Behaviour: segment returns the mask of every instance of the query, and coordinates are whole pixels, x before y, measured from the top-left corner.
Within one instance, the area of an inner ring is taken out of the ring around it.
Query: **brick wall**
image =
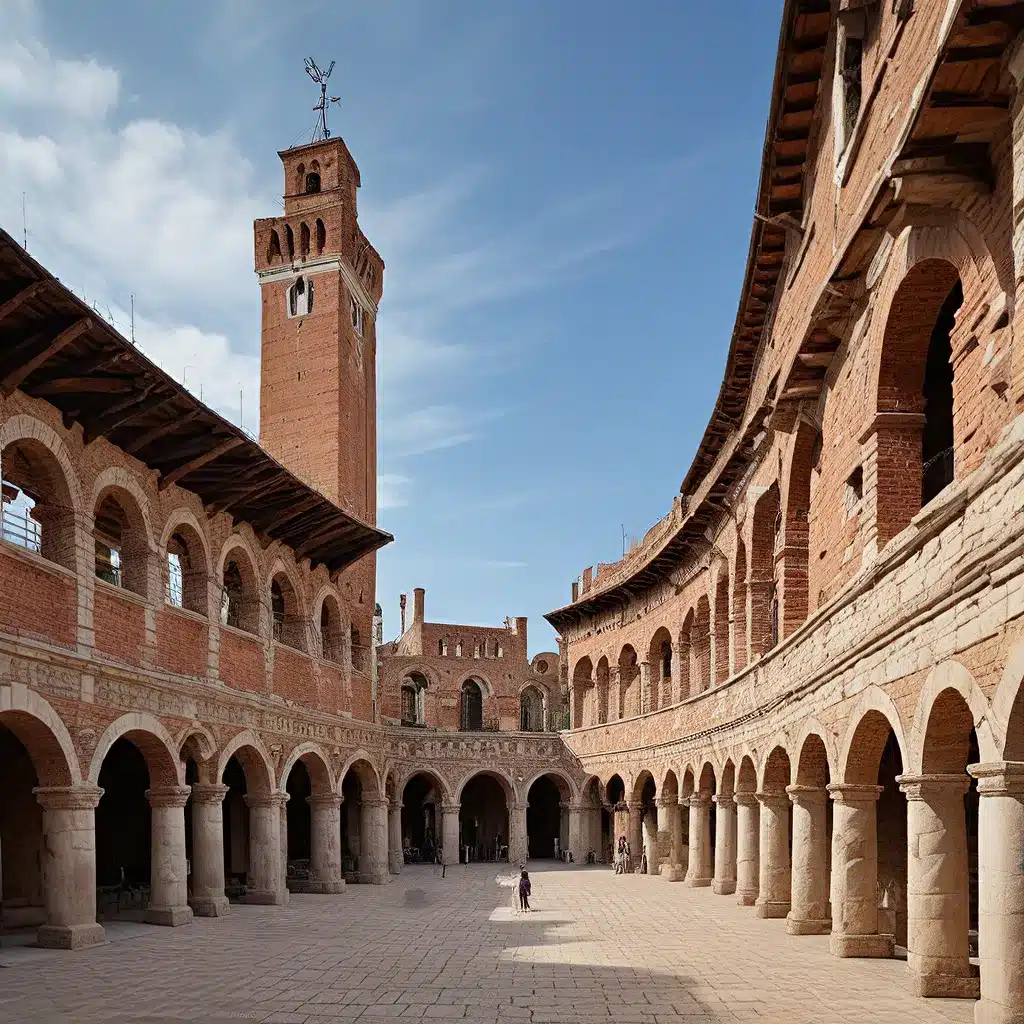
[[[279,644],[275,644],[273,669],[272,692],[293,701],[312,706],[317,706],[316,687],[313,672],[313,662],[309,657]]]
[[[77,609],[76,582],[69,574],[24,554],[8,545],[0,543],[0,577],[3,581],[0,591],[0,629],[13,633],[22,633],[65,646],[75,647]]]
[[[220,677],[231,688],[261,693],[267,692],[265,664],[263,646],[259,639],[242,633],[229,627],[222,627],[220,637]]]
[[[145,610],[140,602],[119,592],[117,588],[97,582],[94,597],[94,615],[95,645],[97,650],[114,659],[133,665],[143,665],[143,653],[146,643]]]

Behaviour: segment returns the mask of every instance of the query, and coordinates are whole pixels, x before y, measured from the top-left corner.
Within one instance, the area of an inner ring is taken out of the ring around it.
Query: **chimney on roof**
[[[406,617],[407,595],[403,592],[400,596],[400,606],[401,626],[400,635],[404,635],[406,628]]]
[[[414,588],[413,615],[412,626],[422,626],[424,619],[425,591],[423,587]]]

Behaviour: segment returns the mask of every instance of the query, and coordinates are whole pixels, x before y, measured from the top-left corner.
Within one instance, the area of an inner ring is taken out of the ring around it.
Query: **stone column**
[[[876,804],[882,788],[876,785],[836,784],[826,786],[833,800],[832,874],[831,879],[832,929],[829,948],[836,957],[892,957],[894,946],[893,935],[878,935],[877,884],[877,827]]]
[[[658,802],[658,824],[659,838],[664,835],[667,842],[667,857],[661,864],[661,876],[668,881],[681,881],[683,876],[680,864],[680,849],[682,845],[681,818],[677,801],[660,798]]]
[[[759,895],[760,879],[760,810],[756,795],[752,792],[740,792],[735,794],[733,799],[737,806],[737,893],[739,906],[754,906]]]
[[[659,871],[657,816],[649,812],[643,819],[644,845],[647,856],[647,875],[652,876],[657,875]]]
[[[929,997],[978,998],[980,981],[972,973],[969,961],[968,865],[964,797],[971,781],[964,774],[920,776],[902,775],[896,780],[907,797],[908,823],[907,899],[908,921],[908,973],[911,989],[916,995]]]
[[[151,807],[151,896],[146,915],[147,922],[159,925],[176,926],[191,922],[193,913],[187,902],[187,867],[185,846],[184,809],[191,791],[189,786],[171,786],[147,789],[146,795]]]
[[[394,800],[389,807],[388,860],[390,874],[400,874],[404,863],[403,844],[401,824],[401,817],[402,805],[400,801]]]
[[[980,798],[978,838],[979,858],[979,936],[981,971],[981,998],[975,1009],[975,1024],[1024,1024],[1024,837],[1024,762],[995,762],[968,766],[968,771],[977,779]]]
[[[710,871],[709,823],[710,799],[711,793],[695,793],[689,800],[690,813],[689,818],[689,856],[685,884],[692,887],[703,887],[710,886],[712,882]]]
[[[736,805],[733,799],[733,794],[714,795],[712,799],[715,804],[716,822],[715,853],[713,892],[717,894],[733,894],[736,890],[737,820]]]
[[[665,694],[661,698],[663,705],[674,704],[679,698],[682,658],[678,638],[672,645],[671,668],[671,677]]]
[[[791,909],[787,918],[787,932],[794,935],[825,934],[831,931],[831,911],[829,900],[828,855],[826,817],[827,794],[824,788],[794,785],[786,788],[793,807]]]
[[[275,792],[263,795],[246,794],[244,799],[249,809],[249,858],[245,902],[253,904],[282,905],[287,901],[281,891],[280,848],[280,811],[282,806],[281,793]]]
[[[573,862],[577,864],[585,863],[586,850],[583,837],[582,816],[585,809],[581,804],[569,804],[567,808],[568,816],[568,848],[572,855]]]
[[[387,852],[388,820],[387,801],[382,798],[363,798],[360,810],[360,881],[366,884],[384,884],[390,881]]]
[[[639,872],[642,857],[643,845],[642,806],[639,802],[628,801],[627,806],[627,837],[631,851],[633,872]]]
[[[651,666],[647,660],[639,663],[639,681],[640,685],[639,706],[638,711],[642,714],[653,710],[652,701],[651,679],[652,681]]]
[[[303,891],[325,894],[342,892],[345,887],[341,859],[340,809],[342,804],[342,797],[334,792],[312,795],[306,798],[311,810],[311,840],[310,879]]]
[[[459,825],[460,803],[442,804],[442,860],[444,865],[457,865],[459,861]]]
[[[33,791],[42,808],[42,881],[46,921],[37,931],[37,943],[45,948],[76,949],[106,941],[104,929],[96,920],[95,810],[104,791],[100,787],[88,784],[69,787],[37,787]]]
[[[515,804],[508,808],[510,829],[509,846],[509,862],[516,864],[526,863],[528,856],[527,813],[527,804],[524,802]]]
[[[193,783],[191,791],[192,804],[193,861],[192,868],[192,911],[197,916],[218,917],[227,913],[229,902],[225,894],[224,845],[223,832],[223,801],[229,790],[228,785],[218,784]]]
[[[286,791],[280,791],[279,796],[280,803],[278,815],[280,834],[279,844],[280,898],[280,905],[287,905],[290,901],[290,893],[287,884],[288,838],[288,830],[286,804],[290,796]],[[268,673],[268,678],[272,677]]]
[[[784,792],[758,792],[756,796],[760,805],[760,830],[759,853],[760,865],[759,894],[755,903],[757,917],[764,918],[785,918],[789,913],[791,902],[791,877],[789,847],[789,800]]]

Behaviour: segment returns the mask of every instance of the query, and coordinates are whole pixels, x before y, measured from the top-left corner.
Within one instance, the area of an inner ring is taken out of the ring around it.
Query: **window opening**
[[[241,628],[243,592],[243,584],[240,570],[234,562],[230,561],[225,567],[223,579],[223,589],[221,611],[221,623],[236,628]]]
[[[300,226],[300,255],[304,258],[309,255],[310,247],[310,233],[308,225],[303,221]]]
[[[282,258],[280,239],[276,230],[272,230],[270,236],[267,253],[267,262],[271,263]]]
[[[112,497],[108,497],[101,504],[97,510],[94,529],[95,571],[96,577],[119,588],[123,585],[122,574],[122,535],[123,511],[117,501]]]
[[[455,652],[455,657],[462,657],[462,645],[461,641],[456,643]]]
[[[663,641],[661,651],[661,671],[662,679],[667,679],[671,678],[672,649],[669,641]]]
[[[416,713],[417,697],[415,687],[406,683],[402,688],[401,720],[403,725],[412,725],[416,724],[417,718]]]
[[[325,227],[322,220],[317,219],[315,226],[315,238],[316,250],[318,254],[322,253],[326,244],[326,234]]]
[[[364,653],[361,642],[361,637],[357,627],[353,626],[350,629],[351,663],[352,668],[359,671],[363,671],[364,661]]]
[[[365,312],[363,308],[354,298],[350,298],[350,306],[352,327],[358,335],[362,336],[364,332],[365,322]]]
[[[312,281],[306,281],[301,275],[293,282],[288,291],[288,317],[306,316],[311,313],[313,308],[313,298],[314,286]]]
[[[521,697],[521,716],[520,727],[521,731],[534,732],[539,732],[544,730],[543,715],[543,697],[537,690],[531,687],[525,690]]]
[[[438,645],[438,651],[440,656],[447,656],[448,652],[447,643],[445,640],[439,640]]]
[[[462,684],[461,693],[461,706],[460,727],[461,731],[482,731],[482,694],[479,686],[474,680],[467,680]]]
[[[305,194],[315,194],[321,192],[321,178],[319,173],[313,172],[305,174]]]
[[[284,642],[285,617],[286,608],[284,595],[280,584],[274,580],[271,587],[271,598],[273,625],[273,637],[276,642]]]
[[[954,480],[954,436],[953,409],[954,401],[951,338],[957,312],[963,301],[962,284],[957,280],[942,306],[932,332],[926,360],[924,387],[924,405],[925,421],[922,433],[922,504],[926,504]]]
[[[292,229],[290,225],[286,225],[285,231],[286,233],[286,243],[289,261],[294,260],[294,238]]]
[[[168,568],[166,599],[167,603],[179,608],[183,607],[183,575],[181,555],[170,551],[167,556]]]
[[[6,479],[2,480],[2,536],[4,540],[36,553],[42,553],[42,525],[32,517],[37,503],[24,491]]]

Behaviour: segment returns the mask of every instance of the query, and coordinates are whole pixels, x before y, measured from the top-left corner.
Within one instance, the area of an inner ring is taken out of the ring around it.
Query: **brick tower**
[[[262,292],[260,443],[275,458],[338,505],[371,524],[376,522],[376,405],[375,318],[382,289],[383,261],[361,232],[357,222],[358,168],[342,138],[329,139],[279,152],[284,172],[284,214],[255,221],[255,265]],[[375,557],[368,556],[343,575],[352,604],[353,645],[369,645],[375,594]],[[359,667],[360,655],[354,650],[353,662]]]

